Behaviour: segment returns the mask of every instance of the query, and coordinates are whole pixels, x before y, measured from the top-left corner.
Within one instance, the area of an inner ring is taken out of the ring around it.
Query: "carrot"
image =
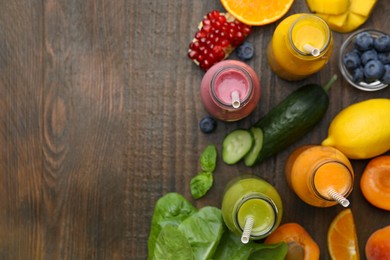
[[[275,244],[281,242],[287,242],[289,247],[287,255],[285,259],[287,260],[296,259],[308,260],[319,259],[320,253],[319,247],[306,230],[300,225],[296,223],[287,223],[280,226],[272,233],[266,239],[264,243],[267,244]]]
[[[363,172],[360,183],[361,190],[366,200],[376,207],[386,210],[390,211],[390,155],[383,155],[378,157],[377,157],[370,160]]]

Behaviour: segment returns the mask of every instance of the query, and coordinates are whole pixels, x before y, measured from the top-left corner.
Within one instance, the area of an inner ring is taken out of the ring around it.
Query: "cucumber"
[[[254,164],[256,162],[258,154],[259,154],[261,149],[262,149],[263,143],[263,132],[261,128],[257,127],[252,127],[249,129],[252,134],[254,141],[254,143],[250,151],[245,155],[244,159],[245,165],[249,166]]]
[[[228,134],[224,139],[222,146],[222,157],[223,161],[227,164],[234,164],[241,160],[251,149],[254,142],[251,132],[247,130],[243,129],[237,129]]]
[[[252,145],[246,143],[245,147],[251,146],[251,149],[245,155],[245,165],[252,166],[274,155],[300,139],[312,129],[323,117],[328,109],[329,103],[328,91],[338,76],[334,75],[328,83],[323,87],[317,84],[309,84],[299,88],[293,92],[251,127],[247,132],[247,136],[251,135],[253,141]],[[227,147],[223,145],[223,153],[229,154],[235,159],[229,160],[229,164],[235,163],[242,159],[243,152],[234,151],[233,145],[227,152]],[[229,134],[225,139],[223,144],[232,142],[232,140],[227,141],[226,138],[232,139]],[[251,139],[247,137],[247,140]]]

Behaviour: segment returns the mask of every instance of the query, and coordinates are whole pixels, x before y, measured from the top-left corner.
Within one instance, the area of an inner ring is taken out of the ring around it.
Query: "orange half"
[[[230,14],[243,23],[250,25],[265,25],[276,21],[286,14],[290,8],[294,1],[295,0],[221,0],[221,3]]]
[[[355,260],[359,260],[359,253],[357,235],[354,221],[352,211],[349,209],[345,209],[338,214],[332,222],[328,230],[327,240],[329,253],[332,259]]]

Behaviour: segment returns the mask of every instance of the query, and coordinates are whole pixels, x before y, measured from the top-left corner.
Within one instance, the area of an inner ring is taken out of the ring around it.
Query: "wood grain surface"
[[[337,112],[351,103],[375,97],[390,97],[390,88],[375,92],[365,92],[355,89],[342,79],[337,65],[340,45],[349,34],[334,33],[334,53],[328,65],[318,73],[298,82],[287,82],[276,77],[270,70],[265,57],[265,49],[278,22],[266,26],[256,27],[248,39],[256,46],[256,56],[248,62],[261,78],[262,96],[259,105],[249,117],[234,123],[218,122],[217,131],[209,135],[202,134],[198,127],[199,120],[207,114],[202,105],[199,94],[200,83],[204,73],[186,57],[187,48],[203,15],[214,9],[224,11],[219,1],[167,0],[114,0],[0,0],[0,259],[147,259],[147,242],[155,202],[163,195],[172,191],[179,192],[198,207],[209,205],[220,207],[224,187],[231,178],[246,173],[253,173],[272,183],[281,194],[284,206],[283,222],[298,222],[306,228],[321,247],[321,259],[328,259],[326,235],[330,222],[342,209],[338,206],[323,209],[309,206],[298,199],[287,186],[282,172],[286,158],[293,149],[304,144],[318,144],[326,137],[328,125]],[[216,144],[219,153],[223,137],[230,131],[238,127],[246,127],[257,120],[296,88],[310,82],[325,83],[336,72],[340,77],[330,92],[330,107],[324,119],[305,137],[276,156],[253,168],[247,168],[242,164],[227,166],[219,159],[214,176],[215,184],[205,197],[196,201],[192,199],[189,190],[190,179],[198,172],[198,157],[207,144]],[[390,223],[389,212],[377,209],[365,201],[357,183],[368,160],[354,160],[353,164],[356,176],[355,187],[350,199],[357,226],[360,252],[364,257],[364,244],[373,231]],[[372,15],[362,27],[380,29],[390,34],[390,6],[387,0],[379,0]],[[288,14],[308,12],[305,0],[296,0]]]

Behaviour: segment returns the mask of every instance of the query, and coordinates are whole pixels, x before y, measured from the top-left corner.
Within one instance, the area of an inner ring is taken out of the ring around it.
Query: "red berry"
[[[202,69],[207,70],[213,65],[227,57],[234,48],[242,44],[247,36],[251,33],[251,27],[240,22],[227,13],[220,14],[217,10],[213,10],[205,16],[202,21],[201,26],[198,32],[196,32],[193,40],[189,45],[188,57],[196,62]]]

